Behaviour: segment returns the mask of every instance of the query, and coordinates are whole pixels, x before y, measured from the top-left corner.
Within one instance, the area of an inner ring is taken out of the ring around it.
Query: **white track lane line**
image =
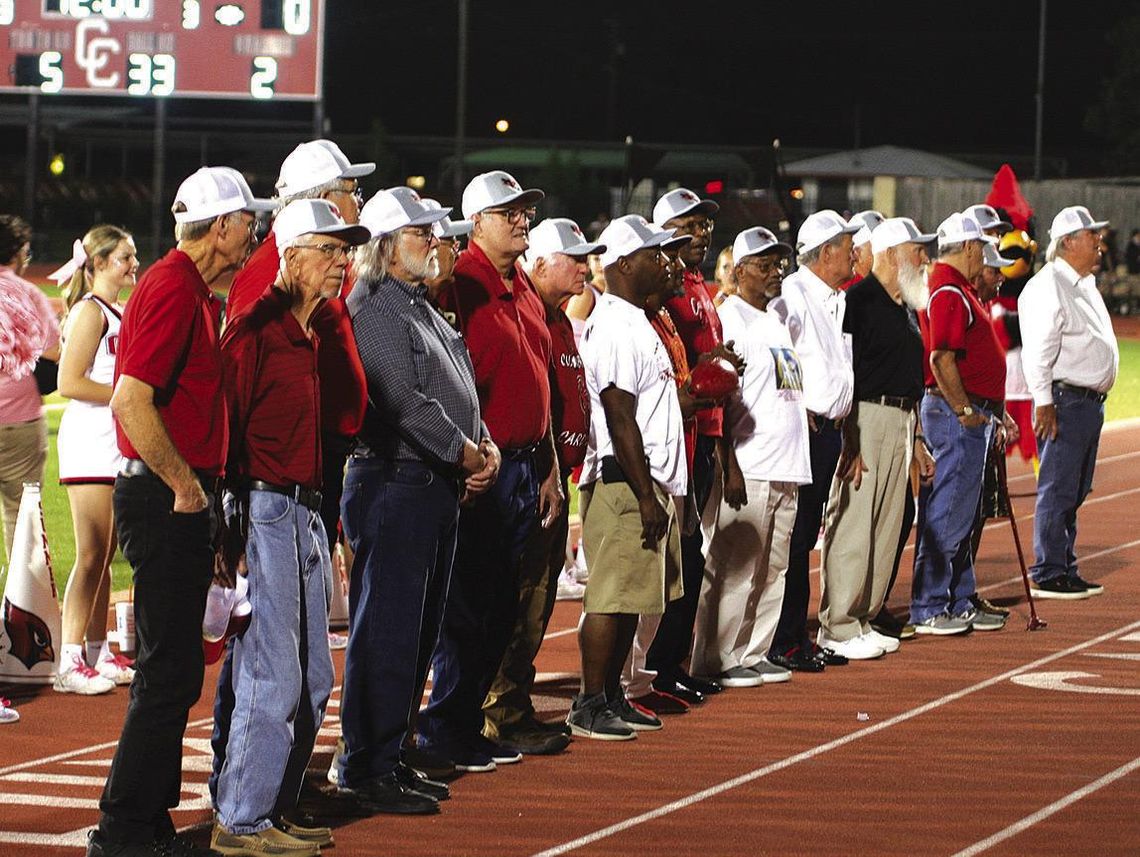
[[[936,699],[883,721],[723,782],[646,812],[537,853],[532,857],[554,857],[573,851],[637,826],[684,809],[728,791],[824,754],[959,700],[967,696],[1005,682],[1017,675],[1033,671],[1047,664],[1140,629],[1139,620],[1068,648],[992,677]]]
[[[971,846],[956,853],[953,857],[973,857],[1026,830],[1076,802],[1124,777],[1140,768],[1140,756],[1098,779],[1027,816],[989,837]]]

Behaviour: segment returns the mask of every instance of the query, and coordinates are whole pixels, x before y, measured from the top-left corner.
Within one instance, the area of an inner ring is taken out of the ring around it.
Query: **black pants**
[[[702,527],[698,525],[691,535],[681,535],[682,576],[684,591],[683,597],[667,603],[659,628],[646,657],[647,668],[658,672],[658,680],[664,687],[675,681],[683,663],[691,652],[693,630],[705,567]],[[697,511],[703,511],[711,492],[715,470],[714,456],[717,438],[705,435],[697,435],[693,471],[693,488]]]
[[[322,501],[319,514],[324,525],[328,542],[330,558],[334,556],[337,539],[346,462],[349,450],[352,445],[352,438],[322,431],[321,441],[322,465]]]
[[[770,651],[781,654],[793,646],[805,645],[808,641],[806,627],[811,590],[809,576],[810,554],[818,538],[820,525],[842,446],[841,433],[832,420],[820,420],[818,430],[809,432],[809,450],[813,482],[799,487],[797,514],[791,537],[788,569],[780,618]]]
[[[119,542],[134,574],[134,605],[138,652],[125,722],[101,801],[100,835],[107,843],[148,842],[175,832],[168,810],[177,806],[180,799],[182,743],[189,711],[200,696],[205,671],[201,632],[207,592],[213,575],[213,496],[207,510],[192,514],[173,513],[173,493],[157,476],[139,475],[116,479],[113,502]]]

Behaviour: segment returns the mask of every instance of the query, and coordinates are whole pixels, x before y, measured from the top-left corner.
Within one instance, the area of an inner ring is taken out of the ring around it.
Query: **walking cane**
[[[1004,450],[997,457],[997,465],[1000,490],[1005,502],[1005,510],[1011,527],[1030,613],[1030,618],[1026,629],[1030,631],[1046,628],[1048,623],[1037,616],[1034,600],[1031,593],[1027,569],[1016,523],[1016,517],[1009,494]]]

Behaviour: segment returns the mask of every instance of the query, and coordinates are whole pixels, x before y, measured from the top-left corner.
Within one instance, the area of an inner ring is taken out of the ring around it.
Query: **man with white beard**
[[[912,457],[924,479],[933,475],[934,463],[923,444],[915,442],[918,403],[923,391],[923,341],[914,312],[926,305],[925,268],[928,260],[925,246],[936,236],[922,233],[910,218],[888,218],[871,233],[872,271],[847,291],[843,330],[852,336],[855,404],[843,427],[843,446],[828,500],[822,558],[819,644],[851,659],[872,659],[899,650],[898,640],[875,631],[870,623],[882,606],[894,563]]]

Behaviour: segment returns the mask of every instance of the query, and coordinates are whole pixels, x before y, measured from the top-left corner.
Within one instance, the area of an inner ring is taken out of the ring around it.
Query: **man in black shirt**
[[[895,558],[913,455],[924,478],[933,474],[933,462],[922,443],[915,443],[917,404],[923,393],[923,343],[914,310],[925,305],[926,246],[936,236],[921,234],[910,218],[890,218],[871,232],[873,259],[872,273],[848,289],[842,330],[852,336],[855,408],[844,424],[842,452],[828,499],[822,559],[819,644],[851,659],[872,659],[898,649],[899,641],[874,631],[869,623],[882,605]]]

